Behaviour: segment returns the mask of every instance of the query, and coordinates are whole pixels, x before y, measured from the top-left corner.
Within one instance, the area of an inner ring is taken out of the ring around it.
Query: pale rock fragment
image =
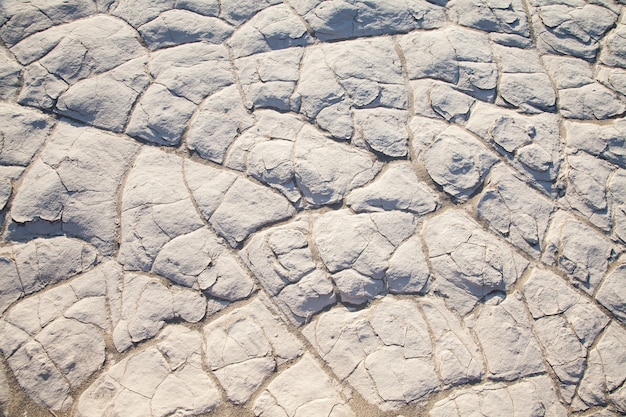
[[[606,67],[607,66],[598,65],[597,68],[596,77],[597,81],[606,87],[618,93],[622,96],[626,96],[626,69]]]
[[[105,255],[111,255],[115,251],[116,217],[116,197],[119,184],[137,149],[136,145],[128,141],[92,128],[79,126],[72,123],[61,123],[55,131],[49,144],[39,158],[37,158],[14,199],[11,211],[10,235],[17,239],[52,234],[64,234],[84,239],[95,246]]]
[[[433,337],[434,349],[434,359],[443,387],[452,387],[461,383],[474,382],[480,380],[484,373],[484,366],[480,350],[469,333],[462,325],[457,318],[445,305],[444,301],[434,297],[429,299],[425,298],[419,301],[424,317]]]
[[[212,0],[208,1],[202,0],[188,0],[188,2],[201,5],[205,7],[208,4],[213,6],[217,13],[219,9],[219,17],[232,25],[239,26],[259,12],[271,6],[282,3],[280,0],[238,0],[221,3],[217,0]]]
[[[298,202],[301,196],[295,183],[295,178],[294,165],[292,160],[292,156],[294,148],[294,142],[286,140],[277,139],[261,141],[251,146],[248,152],[248,157],[246,161],[247,167],[247,171],[251,176],[273,188],[278,190],[293,203]]]
[[[607,162],[583,152],[577,152],[566,156],[567,168],[564,172],[568,181],[568,186],[564,198],[566,202],[572,209],[581,214],[592,223],[606,232],[610,232],[612,228],[612,211],[610,205],[608,185],[609,180],[615,170],[613,166]]]
[[[72,86],[59,97],[56,106],[56,113],[84,122],[93,126],[116,132],[123,132],[130,115],[131,111],[139,94],[149,85],[149,79],[144,73],[144,67],[147,62],[144,58],[137,58],[119,66],[112,70],[103,74],[80,81]]]
[[[490,379],[510,381],[545,372],[541,350],[532,332],[531,323],[528,317],[523,300],[519,292],[516,291],[499,304],[495,305],[486,304],[471,323],[486,359],[486,366]]]
[[[400,38],[399,45],[406,59],[409,79],[414,80],[429,78],[446,82],[454,85],[460,90],[480,100],[492,102],[495,97],[495,92],[498,80],[498,73],[487,35],[474,31],[458,27],[450,27],[442,30],[423,32],[416,31]]]
[[[561,393],[566,400],[571,403],[576,387],[582,378],[586,365],[587,351],[610,320],[589,300],[566,285],[565,281],[551,272],[535,269],[523,286],[523,290],[529,310],[535,320],[534,327],[535,334],[546,352],[546,360],[554,371],[559,381]]]
[[[612,67],[626,68],[626,48],[624,45],[624,40],[626,37],[626,25],[622,16],[621,20],[617,25],[614,30],[607,35],[599,56],[599,61],[602,63]]]
[[[136,1],[130,0],[122,0],[115,2],[110,11],[111,14],[122,19],[132,26],[136,28],[159,16],[159,14],[168,10],[174,8],[175,0],[140,0]]]
[[[430,271],[423,250],[423,246],[418,237],[413,237],[400,244],[389,260],[388,263],[389,267],[386,271],[385,276],[388,291],[393,294],[422,294],[427,291],[430,277]]]
[[[343,308],[337,307],[323,314],[304,329],[303,333],[339,378],[348,381],[369,402],[377,405],[383,410],[390,410],[425,399],[441,387],[478,380],[482,375],[482,362],[477,348],[471,337],[452,313],[439,301],[431,300],[420,301],[421,310],[415,302],[387,297],[367,309],[351,312]],[[435,362],[440,372],[435,372]]]
[[[568,274],[570,280],[573,284],[589,294],[593,294],[600,283],[610,264],[614,259],[616,249],[606,237],[589,226],[578,220],[568,213],[563,211],[558,211],[553,217],[551,224],[546,235],[545,246],[542,260],[545,264],[557,266]]]
[[[304,46],[311,43],[311,39],[304,25],[299,17],[290,11],[286,5],[278,4],[263,9],[238,29],[225,43],[232,48],[234,57],[238,58],[264,52],[298,46]]]
[[[622,322],[626,322],[626,287],[624,283],[626,279],[626,264],[621,264],[614,270],[607,275],[600,287],[595,297],[603,305],[619,318]]]
[[[3,47],[0,51],[0,98],[5,99],[10,99],[15,97],[20,88],[20,76],[22,68],[9,54]]]
[[[270,229],[254,236],[241,251],[240,255],[245,263],[255,275],[265,289],[275,300],[283,312],[295,323],[299,325],[309,320],[311,316],[336,301],[333,286],[327,272],[320,268],[314,260],[312,250],[309,244],[309,223],[307,218],[301,218],[287,225]]]
[[[369,184],[351,191],[347,198],[347,205],[356,212],[374,212],[392,210],[399,210],[408,211],[420,215],[424,215],[437,209],[440,204],[438,196],[424,183],[419,180],[410,163],[404,162],[390,164],[382,174]]]
[[[97,379],[80,396],[77,407],[77,415],[83,417],[94,417],[110,414],[115,415],[120,413],[131,416],[141,416],[162,417],[178,414],[194,415],[211,413],[221,405],[220,393],[211,378],[202,366],[202,337],[198,332],[179,325],[173,325],[165,329],[159,336],[156,344],[135,352],[111,367]]]
[[[539,51],[543,53],[554,53],[564,55],[570,55],[591,61],[595,59],[603,36],[613,27],[617,20],[619,12],[603,5],[591,4],[583,2],[575,2],[563,4],[556,4],[543,0],[531,0],[530,5],[533,27],[537,41]]]
[[[254,118],[245,108],[236,85],[231,85],[214,94],[210,98],[200,105],[194,117],[190,122],[186,137],[186,144],[189,149],[198,153],[201,157],[220,164],[224,161],[228,149],[238,136],[244,131],[252,126],[254,122]]]
[[[369,301],[375,296],[381,293],[384,288],[384,284],[382,280],[374,280],[352,269],[345,269],[331,275],[331,277],[337,288],[339,293],[339,297],[342,302],[355,305],[363,304]]]
[[[155,84],[159,84],[167,88],[174,97],[184,98],[197,105],[207,97],[234,83],[232,71],[227,49],[221,45],[216,45],[201,42],[181,45],[155,52],[152,57],[149,66],[150,73],[155,80]]]
[[[308,415],[313,416],[346,417],[355,417],[354,413],[348,404],[350,397],[342,392],[336,381],[329,377],[309,354],[305,354],[298,362],[275,378],[256,399],[253,406],[254,414],[260,417],[280,416],[291,417]]]
[[[126,129],[126,134],[160,145],[175,146],[179,144],[188,122],[196,108],[195,104],[187,99],[173,94],[169,89],[160,84],[152,84],[146,91],[136,105]]]
[[[25,244],[16,244],[11,247],[5,247],[0,253],[0,271],[2,291],[0,297],[0,311],[4,311],[10,304],[21,296],[30,294],[41,290],[48,286],[67,279],[73,276],[87,271],[99,262],[99,255],[94,248],[82,242],[64,237],[56,237],[48,239],[35,239]]]
[[[216,44],[220,44],[225,40],[233,33],[233,29],[226,23],[214,17],[203,16],[188,10],[179,10],[175,9],[163,12],[157,17],[149,22],[142,25],[137,28],[142,37],[150,49],[154,50],[181,44],[197,42],[207,42]]]
[[[491,229],[497,231],[511,243],[537,259],[541,257],[543,241],[554,206],[552,202],[532,190],[525,184],[514,176],[509,169],[503,166],[495,167],[485,185],[476,208],[477,215],[481,219],[487,221]]]
[[[83,79],[103,73],[143,54],[144,50],[136,38],[132,29],[118,20],[106,15],[98,15],[83,20],[55,27],[33,35],[23,40],[10,49],[21,63],[28,65],[25,80],[27,87],[22,90],[18,98],[19,103],[41,107],[46,109],[52,107],[59,96],[69,86]]]
[[[23,86],[18,95],[18,103],[22,105],[36,107],[48,110],[54,107],[56,101],[61,94],[68,89],[68,84],[55,75],[48,72],[44,67],[37,63],[28,66],[23,73]]]
[[[183,172],[183,159],[154,148],[146,147],[139,154],[126,180],[122,195],[121,235],[118,261],[128,270],[136,270],[149,271],[156,257],[165,244],[174,238],[191,232],[204,226],[195,208],[185,184]]]
[[[254,288],[254,284],[248,273],[238,264],[234,257],[228,250],[223,241],[206,228],[202,228],[190,233],[176,237],[166,244],[158,254],[151,270],[177,284],[196,289],[200,289],[214,297],[228,301],[234,301],[245,298],[251,294]]]
[[[353,215],[347,210],[339,210],[324,214],[315,220],[313,228],[313,239],[322,261],[331,273],[336,273],[350,268],[375,280],[382,280],[387,269],[390,256],[403,241],[412,236],[416,229],[416,220],[412,214],[397,212],[366,213]],[[373,293],[370,297],[377,295]]]
[[[479,188],[490,169],[499,160],[490,153],[477,139],[459,127],[451,126],[439,134],[434,142],[425,150],[423,158],[426,169],[433,181],[442,186],[444,191],[449,194],[457,201],[464,202]]]
[[[326,64],[325,51],[321,46],[312,46],[306,49],[301,63],[300,78],[294,94],[292,101],[300,103],[299,112],[310,119],[315,119],[322,110],[345,100],[346,93],[340,84],[331,68]]]
[[[407,113],[406,111],[390,109],[376,109],[359,110],[355,111],[355,120],[356,136],[353,142],[360,141],[366,143],[373,151],[381,153],[387,156],[396,158],[405,157],[408,153],[408,133],[406,127]]]
[[[471,388],[455,391],[446,398],[436,403],[430,411],[429,415],[433,417],[459,417],[476,414],[489,415],[505,415],[518,417],[527,416],[564,417],[568,415],[567,410],[560,401],[548,376],[537,376],[529,378],[508,386],[501,383],[489,383]]]
[[[218,233],[224,237],[232,246],[236,246],[244,240],[252,233],[264,225],[289,218],[295,213],[295,209],[284,197],[248,180],[239,177],[227,191],[221,204],[209,219],[210,223]]]
[[[108,275],[115,280],[117,278],[115,268],[108,263],[89,272],[69,282],[26,299],[13,306],[0,324],[4,338],[0,347],[15,375],[18,382],[30,397],[38,403],[55,410],[67,409],[73,402],[72,391],[82,386],[102,365],[105,359],[105,342],[101,332],[111,330],[107,309],[102,301],[106,293],[106,281]],[[85,310],[85,304],[89,304],[90,310]]]
[[[400,59],[390,38],[381,37],[370,39],[362,39],[323,45],[324,56],[326,61],[353,104],[358,108],[381,107],[400,109],[407,109],[408,99]]]
[[[577,402],[572,405],[577,410],[586,410],[591,407],[596,406],[612,405],[617,410],[623,413],[625,409],[623,389],[623,384],[626,378],[626,331],[616,323],[611,323],[600,339],[596,346],[591,349],[588,356],[588,365],[577,392]]]
[[[418,0],[413,0],[400,4],[389,1],[372,4],[359,0],[339,0],[325,1],[316,0],[305,2],[298,2],[293,5],[294,9],[305,19],[315,33],[315,37],[323,41],[383,35],[409,32],[418,29],[432,29],[443,26],[446,20],[443,8],[429,2]]]
[[[468,95],[461,92],[444,82],[425,79],[410,82],[414,97],[414,106],[416,115],[430,118],[443,119],[449,122],[461,124],[467,120],[473,107],[477,100]]]
[[[0,164],[7,166],[15,166],[26,167],[31,161],[36,152],[43,144],[50,132],[54,124],[54,121],[42,114],[20,107],[3,102],[0,106],[0,140],[2,145],[0,152]]]
[[[464,26],[490,32],[506,33],[515,34],[526,37],[530,37],[530,31],[523,3],[521,0],[479,0],[475,1],[467,0],[453,0],[446,3],[451,19],[456,23]]]
[[[551,195],[555,195],[558,191],[557,179],[561,166],[560,156],[561,146],[559,120],[557,116],[545,113],[531,116],[521,115],[511,110],[507,110],[482,103],[476,103],[465,126],[469,130],[487,141],[502,155],[506,157],[517,171],[521,173],[534,183],[542,190]]]
[[[563,117],[570,119],[596,120],[603,120],[623,113],[626,109],[624,102],[612,91],[595,81],[592,70],[591,65],[583,60],[570,57],[561,57],[553,56],[544,58],[545,64],[551,76],[556,82],[559,100],[559,109]]]
[[[304,351],[300,342],[292,335],[275,315],[275,313],[267,308],[262,301],[257,298],[249,304],[234,310],[214,321],[204,327],[204,348],[206,352],[206,364],[213,372],[225,390],[228,400],[235,404],[244,404],[252,397],[264,381],[281,365],[302,355]]]
[[[311,127],[305,126],[299,134],[295,144],[295,174],[296,182],[305,200],[310,204],[314,206],[328,205],[340,202],[349,191],[365,184],[375,177],[382,167],[381,163],[377,161],[368,153],[341,143],[337,143],[327,138]]]
[[[446,297],[448,307],[463,316],[473,310],[477,303],[492,293],[504,292],[512,286],[528,266],[528,262],[505,244],[500,243],[490,234],[484,231],[466,214],[460,210],[450,210],[427,220],[424,225],[423,234],[428,251],[434,280],[431,290]]]
[[[78,0],[56,0],[43,2],[29,3],[25,3],[19,0],[9,0],[3,3],[0,18],[2,25],[0,29],[0,37],[8,46],[12,46],[21,40],[33,34],[55,26],[95,14],[97,11],[95,3]]]
[[[304,53],[304,48],[290,48],[282,50],[271,51],[237,59],[235,63],[245,98],[245,104],[248,109],[270,108],[282,111],[287,111],[297,108],[296,103],[292,103],[292,96],[299,78],[300,63]]]

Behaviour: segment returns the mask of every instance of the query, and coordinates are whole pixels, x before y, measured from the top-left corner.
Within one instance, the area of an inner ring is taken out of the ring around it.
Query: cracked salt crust
[[[5,0],[0,17],[0,415],[113,416],[427,416],[614,416],[626,414],[626,126],[626,16],[623,0],[553,2],[540,0],[410,0],[405,2],[348,0],[59,0],[28,2]]]

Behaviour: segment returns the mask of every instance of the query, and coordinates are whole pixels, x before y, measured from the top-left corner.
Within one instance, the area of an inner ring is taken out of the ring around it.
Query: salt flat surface
[[[183,416],[341,417],[394,416],[616,416],[626,414],[626,10],[623,0],[3,0],[0,4],[0,406],[5,416],[148,417]]]

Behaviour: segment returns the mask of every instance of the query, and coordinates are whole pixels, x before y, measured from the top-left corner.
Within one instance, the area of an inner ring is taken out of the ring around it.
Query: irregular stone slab
[[[338,81],[346,92],[349,99],[357,108],[385,107],[399,109],[407,109],[408,100],[403,72],[399,57],[390,38],[380,37],[382,38],[362,39],[323,45],[324,56],[329,67],[336,76]]]
[[[193,197],[200,211],[218,234],[226,239],[231,246],[235,247],[246,239],[251,233],[268,224],[287,219],[295,213],[294,207],[282,196],[249,180],[237,176],[233,174],[219,171],[215,168],[196,163],[190,162],[185,164],[185,173]],[[206,178],[214,178],[213,182],[207,183]]]
[[[476,208],[476,213],[479,218],[488,222],[490,229],[496,231],[511,243],[537,259],[541,257],[543,241],[554,206],[551,201],[538,194],[517,178],[505,166],[497,166],[492,172],[486,183]]]
[[[309,245],[309,219],[303,218],[284,226],[270,229],[254,236],[240,253],[241,257],[260,282],[267,292],[273,297],[277,304],[292,322],[298,325],[305,323],[315,314],[336,301],[333,284],[326,271],[314,261],[312,249]]]
[[[537,41],[537,46],[540,52],[575,56],[590,61],[594,60],[598,51],[602,37],[615,24],[619,12],[606,6],[577,2],[569,4],[556,4],[543,0],[531,0],[529,4],[533,27]]]
[[[367,153],[344,144],[335,142],[327,138],[309,126],[305,126],[299,134],[295,144],[295,170],[296,182],[307,202],[314,206],[329,205],[341,201],[346,193],[353,189],[363,185],[370,181],[380,170],[383,165]]]
[[[449,417],[455,416],[459,417],[476,413],[487,415],[531,416],[540,415],[554,417],[564,417],[568,414],[566,408],[561,405],[550,380],[547,376],[537,376],[509,385],[498,383],[494,384],[490,383],[467,389],[456,391],[434,405],[429,414],[434,417],[444,416]]]
[[[600,287],[595,297],[603,305],[619,318],[622,322],[626,322],[626,292],[623,283],[626,276],[626,265],[621,263],[617,268],[607,275]]]
[[[3,102],[0,106],[0,138],[2,138],[2,147],[0,151],[0,164],[7,166],[16,166],[25,167],[29,165],[37,150],[41,147],[48,136],[54,124],[54,121],[42,114],[20,107]]]
[[[420,181],[409,163],[402,162],[395,164],[390,164],[386,170],[376,179],[371,183],[361,188],[356,189],[348,194],[347,203],[350,208],[357,212],[374,212],[390,210],[405,210],[420,215],[424,215],[437,209],[440,204],[438,196],[424,183]]]
[[[571,119],[602,120],[621,114],[626,110],[626,104],[612,91],[595,81],[590,64],[582,60],[569,57],[545,57],[546,66],[557,86],[559,99],[559,109],[563,117]]]
[[[236,309],[205,326],[204,331],[206,358],[206,364],[213,372],[225,390],[228,400],[235,404],[244,404],[254,395],[263,383],[279,366],[304,354],[303,346],[285,327],[276,316],[276,313],[268,309],[261,300],[257,298],[246,306]]]
[[[217,298],[231,302],[248,297],[255,288],[254,282],[247,272],[238,264],[234,256],[227,249],[225,243],[206,228],[202,228],[193,232],[174,238],[164,246],[155,259],[152,269],[155,273],[167,278],[177,284],[201,290]]]
[[[29,37],[11,48],[20,63],[28,66],[29,77],[26,88],[22,89],[19,98],[20,103],[38,106],[46,109],[52,107],[54,101],[66,88],[80,80],[106,72],[144,53],[144,49],[135,37],[133,30],[119,20],[103,15],[99,15],[87,19],[54,27]],[[45,94],[50,96],[48,100],[40,101],[39,97]]]
[[[10,55],[3,47],[0,51],[0,98],[5,99],[5,100],[14,98],[17,94],[20,88],[20,75],[22,68]]]
[[[607,232],[611,231],[613,224],[611,216],[612,212],[610,205],[608,182],[615,169],[612,165],[600,159],[582,152],[578,152],[566,157],[567,164],[565,174],[568,181],[568,185],[564,199],[571,208],[581,214],[593,224]]]
[[[355,125],[357,132],[354,143],[362,143],[375,152],[378,152],[391,157],[403,157],[407,155],[408,151],[408,143],[409,137],[406,129],[407,113],[406,111],[388,109],[370,109],[355,111]]]
[[[399,44],[407,63],[407,70],[409,79],[414,80],[428,78],[454,84],[461,90],[478,99],[492,102],[495,97],[495,91],[498,78],[498,73],[487,35],[478,32],[457,27],[451,27],[446,29],[424,32],[419,31],[400,37]]]
[[[622,69],[614,68],[598,65],[597,68],[596,79],[603,85],[611,90],[620,94],[622,98],[626,95],[626,70]]]
[[[489,377],[496,380],[513,381],[525,377],[545,372],[541,350],[531,330],[531,323],[529,319],[520,293],[516,291],[499,304],[495,305],[486,304],[479,312],[471,326],[474,330],[486,359],[486,367]]]
[[[21,40],[31,35],[49,28],[58,25],[88,16],[97,12],[96,4],[89,2],[85,2],[78,0],[65,1],[57,0],[38,4],[24,3],[18,0],[9,0],[3,4],[3,8],[1,15],[2,26],[0,29],[0,38],[9,46],[13,46]]]
[[[105,255],[112,254],[115,249],[117,188],[137,148],[133,143],[97,130],[68,123],[61,123],[55,131],[49,144],[30,170],[14,199],[11,211],[11,219],[13,223],[9,226],[9,235],[16,239],[60,233],[81,238],[93,244]]]
[[[559,120],[557,116],[544,113],[536,116],[525,116],[508,110],[478,102],[473,108],[465,127],[488,142],[513,165],[515,169],[543,190],[551,195],[555,195],[559,191],[556,183],[561,164],[560,152],[562,148],[560,134]]]
[[[175,237],[189,233],[204,226],[195,208],[185,184],[183,173],[183,160],[177,156],[152,148],[147,147],[140,152],[126,180],[122,194],[121,234],[118,261],[128,270],[138,270],[147,271],[151,270],[154,260],[164,245]]]
[[[234,57],[238,58],[263,52],[297,46],[304,46],[312,42],[304,25],[299,17],[293,13],[284,4],[278,4],[264,9],[255,15],[227,40],[226,44],[232,48]]]
[[[195,104],[199,104],[207,97],[234,83],[234,77],[232,71],[227,49],[223,46],[199,42],[195,43],[182,45],[155,52],[149,66],[150,73],[155,79],[155,84],[161,84],[168,89],[171,94],[177,97],[185,98]]]
[[[49,239],[35,239],[25,244],[17,244],[3,248],[0,252],[0,288],[0,312],[4,312],[8,306],[22,296],[30,294],[41,290],[48,286],[89,270],[99,262],[99,256],[96,250],[90,246],[82,242],[64,237],[56,237]]]
[[[623,168],[626,168],[626,153],[624,149],[626,141],[626,121],[619,119],[611,123],[603,124],[602,125],[570,121],[566,121],[564,125],[567,133],[566,138],[568,146],[585,152],[598,158],[606,160]]]
[[[590,350],[588,357],[588,365],[577,392],[577,401],[573,404],[574,410],[586,410],[591,407],[608,405],[620,412],[625,412],[623,383],[625,379],[626,371],[625,367],[626,361],[625,355],[626,337],[626,331],[615,323],[611,323],[595,347]]]
[[[117,350],[121,352],[138,343],[153,337],[163,328],[166,322],[178,319],[193,323],[197,322],[204,318],[207,310],[207,303],[202,294],[191,290],[173,286],[168,288],[164,283],[157,279],[139,274],[126,274],[121,283],[123,289],[119,309],[119,318],[112,331],[114,344]]]
[[[199,106],[195,117],[190,122],[186,137],[186,144],[189,149],[198,153],[201,157],[219,164],[223,163],[228,149],[240,133],[251,127],[254,122],[254,117],[248,113],[242,102],[237,86],[231,85],[220,90]]]
[[[69,407],[73,400],[72,391],[81,386],[99,369],[105,360],[105,341],[100,331],[110,331],[109,312],[104,302],[107,294],[106,278],[117,279],[118,272],[109,263],[93,270],[67,283],[19,302],[8,313],[0,324],[4,336],[0,347],[19,383],[30,397],[38,403],[55,410],[62,410]]]
[[[264,225],[289,218],[294,214],[295,210],[284,197],[242,178],[238,178],[227,191],[222,202],[219,207],[208,220],[216,231],[226,239],[232,246],[236,246],[244,240],[252,233]]]
[[[294,4],[294,8],[307,22],[313,30],[315,37],[323,41],[389,34],[404,33],[419,29],[432,29],[445,25],[445,16],[443,8],[424,1],[413,0],[405,4],[396,4],[392,2],[385,2],[375,5],[359,0],[350,0],[346,1],[334,0],[330,2],[317,0]]]
[[[610,32],[606,37],[604,46],[601,50],[599,57],[599,61],[609,66],[622,68],[626,68],[626,51],[623,44],[623,40],[626,35],[626,25],[623,18],[622,18],[613,31]]]
[[[300,415],[326,415],[330,417],[354,417],[354,413],[348,404],[350,398],[348,394],[342,392],[336,381],[329,378],[309,354],[305,354],[297,363],[282,373],[270,383],[254,402],[253,408],[256,415],[261,417],[278,416],[292,417]]]
[[[449,308],[461,315],[465,315],[474,309],[477,303],[493,293],[504,292],[514,284],[528,266],[528,262],[505,244],[498,243],[494,236],[484,231],[466,214],[460,210],[449,210],[424,222],[423,234],[428,250],[434,280],[432,290],[445,296]]]
[[[156,344],[135,352],[111,367],[85,390],[78,401],[77,412],[79,416],[88,417],[122,413],[133,416],[163,417],[178,413],[185,413],[191,415],[210,413],[217,409],[222,402],[219,392],[211,378],[202,366],[202,337],[197,331],[174,325],[165,329],[158,338]]]
[[[460,202],[465,202],[481,185],[484,178],[490,169],[498,160],[476,139],[465,131],[455,126],[451,126],[439,134],[434,142],[430,144],[424,153],[423,160],[427,171],[433,181],[442,186],[444,191]]]
[[[492,0],[471,1],[467,0],[453,0],[446,3],[449,14],[454,23],[488,32],[507,33],[514,34],[526,37],[530,37],[530,30],[523,3],[521,0],[501,2]]]
[[[429,289],[430,271],[424,253],[424,248],[418,236],[415,236],[400,244],[388,262],[389,267],[386,271],[385,277],[388,291],[393,294],[423,294]]]
[[[282,111],[288,111],[292,109],[297,109],[298,105],[291,100],[300,74],[300,64],[305,48],[290,48],[282,50],[272,51],[238,59],[235,62],[245,99],[247,109],[270,108]]]
[[[557,376],[562,396],[570,403],[575,393],[575,390],[583,375],[586,365],[587,351],[610,320],[590,301],[567,286],[564,280],[549,272],[535,269],[525,283],[523,288],[528,307],[535,321],[533,327],[538,339],[546,353],[546,360]],[[545,303],[550,299],[552,303]]]
[[[352,269],[375,280],[381,280],[388,267],[388,259],[399,245],[416,231],[416,220],[412,214],[397,212],[387,212],[353,215],[347,210],[339,210],[324,214],[315,220],[313,227],[313,239],[322,261],[331,273],[336,273],[343,270]]]
[[[304,329],[303,333],[340,379],[347,381],[364,396],[367,401],[378,406],[383,410],[389,410],[424,399],[439,390],[440,384],[446,385],[477,380],[482,374],[481,361],[475,344],[457,320],[440,301],[423,301],[423,314],[413,301],[395,299],[389,296],[367,309],[351,312],[339,307],[322,314],[319,318]],[[441,373],[435,373],[435,361]]]
[[[580,288],[589,294],[593,294],[600,283],[610,264],[614,259],[616,249],[606,237],[589,226],[578,220],[565,211],[558,211],[554,216],[546,236],[545,249],[541,259],[545,264],[557,266],[567,273],[573,285]],[[581,236],[586,237],[581,240]]]
[[[208,42],[217,44],[221,43],[225,40],[233,33],[233,29],[227,24],[217,18],[204,16],[187,10],[170,10],[162,13],[154,19],[137,28],[140,34],[151,50],[154,50],[171,46],[195,42]]]
[[[59,97],[56,106],[56,113],[75,119],[93,126],[120,133],[124,130],[132,109],[138,97],[149,84],[149,79],[144,73],[144,67],[147,62],[146,58],[137,58],[119,66],[113,70],[97,76],[80,81],[72,86]]]

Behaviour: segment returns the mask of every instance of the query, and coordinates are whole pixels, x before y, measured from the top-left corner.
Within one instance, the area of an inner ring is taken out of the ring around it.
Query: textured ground
[[[1,0],[0,5],[0,221],[0,406],[6,416],[299,416],[614,416],[626,413],[626,7],[612,0],[94,0]]]

